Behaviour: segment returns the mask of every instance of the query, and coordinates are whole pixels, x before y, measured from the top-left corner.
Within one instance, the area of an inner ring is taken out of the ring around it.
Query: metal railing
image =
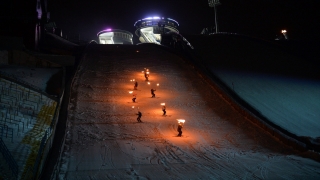
[[[13,129],[8,127],[8,126],[4,124],[0,124],[0,129],[1,127],[0,132],[1,130],[0,135],[0,137],[3,138],[5,134],[6,139],[7,137],[8,139],[8,135],[10,139],[11,136],[11,142],[13,142]]]
[[[2,153],[4,158],[9,166],[10,170],[12,171],[12,175],[16,177],[17,178],[19,173],[19,169],[18,165],[14,159],[10,152],[3,141],[1,137],[0,140],[0,152]]]
[[[26,175],[21,179],[23,179],[27,180],[32,179],[38,179],[42,172],[45,161],[47,157],[49,151],[52,146],[54,135],[55,126],[56,126],[59,115],[59,112],[64,94],[65,84],[65,69],[63,69],[62,89],[63,89],[59,95],[59,101],[57,101],[57,105],[55,109],[54,115],[52,119],[52,121],[50,125],[47,129],[43,137],[42,138],[40,146],[38,151],[36,160],[33,167],[28,167]]]
[[[3,72],[0,71],[0,77],[16,83],[18,84],[22,84],[24,86],[41,94],[42,96],[42,94],[51,99],[55,101],[58,101],[58,98],[54,96],[48,94],[38,87],[31,84],[27,82],[22,80],[15,77],[14,75]]]
[[[27,168],[26,172],[21,179],[37,179],[42,170],[43,166],[44,166],[44,162],[50,149],[52,145],[53,139],[52,132],[55,127],[59,113],[60,106],[64,91],[61,92],[58,97],[51,96],[43,91],[41,89],[19,79],[11,76],[3,72],[0,72],[0,77],[5,79],[11,81],[10,86],[14,89],[2,88],[3,91],[9,91],[5,94],[9,95],[10,94],[18,88],[11,85],[12,82],[13,82],[19,84],[20,84],[30,90],[30,89],[40,94],[40,98],[39,101],[43,100],[42,96],[46,97],[57,102],[58,102],[50,125],[45,132],[41,140],[41,141],[35,162],[34,162],[33,166]],[[17,179],[20,173],[18,166],[16,162],[11,154],[9,150],[1,139],[0,149],[8,164],[10,169]],[[8,137],[11,135],[11,141],[13,141],[13,129],[9,128],[6,124],[0,126],[0,134],[1,138]],[[21,94],[21,91],[16,93],[17,97],[13,97],[15,101],[20,100],[24,96],[29,96],[29,94]],[[20,105],[16,103],[17,107],[11,107],[10,112],[12,112],[24,109]],[[65,72],[64,68],[64,74],[62,82],[64,90]],[[38,108],[40,102],[34,102]],[[4,117],[6,121],[7,112]],[[13,118],[17,113],[13,113]],[[2,106],[6,105],[5,103],[0,105]],[[30,106],[34,106],[32,103]],[[33,109],[39,109],[34,107]]]

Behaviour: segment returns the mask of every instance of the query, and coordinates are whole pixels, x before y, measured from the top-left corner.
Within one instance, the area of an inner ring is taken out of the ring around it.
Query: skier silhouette
[[[146,71],[145,74],[146,81],[148,81],[149,75],[149,73],[148,75]]]
[[[162,107],[163,115],[163,116],[166,115],[166,106],[164,106]]]
[[[157,90],[156,89],[151,89],[152,98],[155,98],[155,93],[153,92]]]
[[[134,84],[134,90],[137,90],[138,84],[137,80]]]
[[[181,137],[182,135],[182,127],[183,129],[182,123],[179,123],[177,130],[179,133],[177,136]]]
[[[137,116],[138,114],[137,121],[139,122],[143,122],[141,120],[142,114],[139,110],[137,115],[136,113]]]

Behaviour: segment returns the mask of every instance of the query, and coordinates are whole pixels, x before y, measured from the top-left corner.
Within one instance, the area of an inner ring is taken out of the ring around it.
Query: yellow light
[[[130,80],[131,82],[133,81],[131,80]]]
[[[150,85],[150,82],[148,82],[148,85]]]
[[[159,86],[159,83],[156,85]]]
[[[183,119],[177,119],[178,123],[185,123],[185,120]]]
[[[134,91],[129,91],[130,94],[134,93],[132,92]]]
[[[132,80],[135,81],[135,79]]]
[[[162,106],[166,105],[164,104],[166,103],[161,103]]]
[[[149,74],[149,71],[147,71],[146,74]]]
[[[132,106],[133,109],[135,106]]]
[[[280,31],[283,33],[284,33],[288,32],[285,30]]]

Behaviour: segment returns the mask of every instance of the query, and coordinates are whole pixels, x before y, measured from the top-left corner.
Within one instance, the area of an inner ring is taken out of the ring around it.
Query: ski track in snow
[[[120,51],[114,51],[111,56],[106,55],[96,56],[94,50],[88,51],[72,86],[73,95],[70,99],[66,139],[61,160],[59,179],[316,179],[320,178],[320,164],[312,160],[297,156],[295,151],[279,142],[255,126],[251,124],[241,115],[232,108],[186,64],[176,56],[153,47],[133,47],[131,49],[139,48],[140,53],[130,56]],[[182,137],[176,137],[177,118],[186,118]],[[137,104],[131,101],[132,96],[127,92],[133,89],[133,83],[129,80],[134,78],[139,82],[138,89],[133,92],[137,94]],[[147,84],[142,73],[145,67],[149,69],[151,86]],[[138,106],[143,115],[142,119],[143,123],[137,123],[136,116]],[[166,103],[167,109],[167,116],[162,116],[161,105],[162,101]],[[156,88],[156,98],[151,98],[150,90],[152,87]],[[160,83],[159,88],[153,85]],[[103,50],[104,46],[98,46]]]

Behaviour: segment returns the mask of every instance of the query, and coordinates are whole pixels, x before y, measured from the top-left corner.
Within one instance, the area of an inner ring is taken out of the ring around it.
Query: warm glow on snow
[[[177,119],[178,123],[185,123],[185,120],[183,119]]]
[[[98,59],[93,52],[87,51],[84,61],[90,62],[87,66],[81,67],[85,73],[77,73],[76,82],[72,91],[77,91],[78,95],[69,105],[67,134],[59,168],[59,179],[68,179],[88,177],[94,179],[211,179],[317,179],[320,168],[319,163],[300,157],[293,152],[291,147],[287,147],[260,128],[249,122],[247,118],[237,111],[227,102],[189,66],[176,55],[163,51],[152,46],[141,46],[148,54],[141,58],[141,53],[129,57],[121,51],[117,52],[109,60],[104,53]],[[145,69],[141,75],[142,67],[150,67],[153,71],[151,78],[147,82],[143,73],[149,70]],[[178,136],[178,122],[185,124],[182,128],[182,137]],[[155,98],[151,94],[150,89],[155,88],[149,85],[163,85],[155,90]],[[133,92],[133,79],[140,84]],[[169,105],[164,116],[162,108],[165,104]],[[133,94],[138,94],[136,102],[132,102]],[[91,84],[92,89],[78,84]],[[139,115],[141,111],[141,122],[138,122]],[[88,73],[93,69],[97,74]],[[110,67],[110,63],[115,65]]]

